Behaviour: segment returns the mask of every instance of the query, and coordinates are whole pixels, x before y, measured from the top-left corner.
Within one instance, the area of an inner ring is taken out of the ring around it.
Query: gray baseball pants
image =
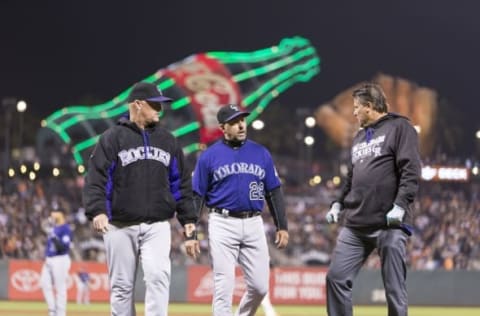
[[[68,254],[66,254],[46,258],[41,273],[41,288],[47,304],[49,313],[49,316],[66,316],[67,298],[67,285],[68,275],[71,264],[71,259]]]
[[[236,311],[235,316],[253,316],[267,293],[269,285],[269,252],[262,217],[258,216],[242,219],[227,217],[214,213],[210,213],[208,222],[209,228],[209,243],[214,279],[213,316],[232,316],[232,299],[235,281],[235,267],[238,262],[242,269],[247,288]]]
[[[170,260],[171,238],[170,222],[165,221],[149,224],[143,223],[130,225],[117,223],[109,224],[108,231],[103,237],[105,243],[110,285],[111,316],[136,316],[134,301],[134,285],[139,260],[141,261],[146,289],[145,300],[145,316],[168,316],[169,289],[171,268]]]
[[[326,279],[327,287],[327,312],[329,316],[353,316],[352,294],[353,281],[364,263],[373,250],[377,248],[381,261],[381,270],[386,296],[388,308],[388,316],[408,316],[408,302],[406,284],[407,269],[406,264],[406,244],[408,236],[399,229],[393,229],[377,230],[367,233],[349,228],[343,227],[340,232]]]

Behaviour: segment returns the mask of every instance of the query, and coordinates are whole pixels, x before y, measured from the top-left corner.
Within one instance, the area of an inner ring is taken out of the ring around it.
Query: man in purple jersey
[[[278,248],[286,248],[289,237],[283,195],[280,182],[270,154],[266,148],[248,139],[245,118],[250,112],[241,111],[237,105],[225,105],[217,112],[217,119],[225,137],[212,145],[199,156],[193,176],[193,192],[199,202],[199,211],[205,203],[210,212],[208,224],[210,253],[214,277],[213,316],[225,316],[232,315],[232,301],[235,278],[235,267],[238,262],[244,273],[247,290],[244,294],[235,315],[241,316],[254,315],[262,300],[269,290],[269,259],[268,247],[261,215],[266,200],[277,229],[275,242]]]
[[[55,209],[51,211],[49,220],[52,226],[48,228],[47,235],[47,243],[45,251],[46,258],[41,273],[41,280],[40,282],[43,294],[48,307],[48,316],[66,316],[67,294],[67,284],[68,274],[71,264],[71,259],[69,255],[70,246],[72,239],[72,232],[70,226],[66,221],[63,210],[59,209]]]
[[[411,233],[411,205],[417,193],[421,169],[417,132],[407,118],[393,113],[388,113],[386,97],[380,86],[373,84],[366,84],[353,92],[353,113],[361,127],[354,139],[351,152],[351,161],[343,189],[338,199],[334,201],[326,215],[326,220],[330,223],[337,222],[340,214],[344,214],[344,226],[340,231],[327,276],[327,311],[329,316],[349,316],[353,315],[352,296],[353,282],[361,267],[373,250],[377,248],[381,262],[381,267],[387,302],[389,316],[408,316],[408,305],[406,283],[407,266],[406,261],[406,246],[408,237]]]

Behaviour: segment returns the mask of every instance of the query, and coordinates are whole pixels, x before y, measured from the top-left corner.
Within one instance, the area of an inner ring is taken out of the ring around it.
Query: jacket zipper
[[[145,193],[145,201],[149,201],[149,189],[150,191],[149,185],[149,181],[147,181],[148,177],[148,161],[144,162],[144,172],[143,174],[144,178],[144,182],[146,186]],[[146,160],[149,160],[148,159],[149,137],[148,132],[144,130],[142,130],[142,134],[144,150],[144,160]],[[147,220],[150,216],[149,207],[148,203],[144,205],[146,209],[144,210],[146,215]]]

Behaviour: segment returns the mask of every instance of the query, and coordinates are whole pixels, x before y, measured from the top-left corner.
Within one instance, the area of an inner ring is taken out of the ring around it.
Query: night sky
[[[28,102],[31,113],[42,118],[59,108],[89,99],[101,102],[109,100],[135,82],[144,78],[167,65],[196,53],[216,50],[227,51],[251,51],[275,45],[284,37],[299,35],[308,38],[316,48],[321,60],[321,72],[310,82],[294,86],[278,99],[283,103],[314,108],[332,98],[339,92],[358,82],[372,78],[380,72],[405,78],[434,89],[458,111],[462,112],[462,123],[467,137],[473,139],[475,130],[480,129],[478,99],[480,63],[480,3],[475,1],[410,1],[337,1],[113,1],[36,1],[2,0],[0,4],[0,97],[13,96],[24,99]]]

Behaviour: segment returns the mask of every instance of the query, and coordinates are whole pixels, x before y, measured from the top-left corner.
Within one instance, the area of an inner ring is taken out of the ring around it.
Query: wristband
[[[188,235],[184,232],[185,239],[186,241],[191,240],[198,240],[197,231],[195,230],[193,230],[190,236],[186,236]]]

